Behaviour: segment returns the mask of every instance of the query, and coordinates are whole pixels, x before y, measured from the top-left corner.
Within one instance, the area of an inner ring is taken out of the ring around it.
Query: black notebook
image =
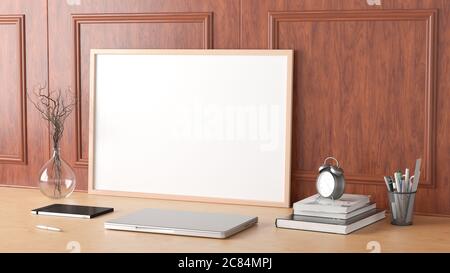
[[[96,217],[114,211],[114,208],[88,206],[72,205],[58,204],[55,204],[47,206],[41,208],[35,209],[31,211],[33,214],[42,215],[59,216],[81,218],[88,218],[88,219]]]

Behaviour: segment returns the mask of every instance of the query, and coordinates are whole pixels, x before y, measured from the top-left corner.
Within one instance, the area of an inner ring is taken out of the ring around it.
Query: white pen
[[[420,158],[416,160],[416,164],[414,172],[413,188],[412,188],[411,192],[413,192],[417,191],[420,175],[421,158]]]
[[[54,231],[60,232],[63,230],[61,229],[56,227],[52,227],[43,225],[36,225],[36,228],[45,230]]]
[[[410,181],[410,170],[407,168],[406,167],[405,174],[405,191],[408,192],[410,191],[409,187]]]

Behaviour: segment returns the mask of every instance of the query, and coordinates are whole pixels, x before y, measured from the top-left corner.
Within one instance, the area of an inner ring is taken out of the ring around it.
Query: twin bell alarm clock
[[[339,167],[339,162],[333,157],[327,157],[324,161],[323,165],[318,168],[319,174],[316,181],[316,188],[320,196],[325,198],[329,198],[335,200],[339,199],[343,195],[345,187],[345,181],[343,173],[344,173],[343,169]],[[335,164],[334,165],[326,163],[330,160],[333,160]]]

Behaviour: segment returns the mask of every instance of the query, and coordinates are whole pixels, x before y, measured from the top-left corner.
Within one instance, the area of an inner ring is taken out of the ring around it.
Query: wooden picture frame
[[[282,207],[290,207],[291,147],[292,86],[293,50],[174,50],[132,49],[92,49],[90,59],[90,106],[89,129],[89,159],[88,182],[88,194],[95,194],[134,197],[140,197],[161,199],[191,201],[237,204]],[[94,174],[96,166],[96,156],[95,152],[96,140],[95,128],[96,124],[97,58],[101,55],[169,55],[167,56],[177,55],[183,56],[190,55],[213,56],[224,56],[228,55],[237,56],[281,56],[286,58],[286,85],[284,117],[285,118],[284,147],[284,169],[283,196],[282,200],[273,201],[236,198],[225,198],[196,195],[172,194],[163,193],[141,192],[122,190],[101,189],[97,188]]]

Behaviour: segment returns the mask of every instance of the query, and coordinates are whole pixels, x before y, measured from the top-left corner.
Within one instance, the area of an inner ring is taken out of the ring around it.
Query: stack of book
[[[321,197],[317,194],[294,203],[294,214],[283,218],[277,218],[276,222],[276,226],[280,228],[298,229],[303,230],[343,234],[347,234],[385,218],[385,210],[376,209],[376,203],[370,202],[370,196],[351,194],[345,194],[338,200],[333,200]]]

